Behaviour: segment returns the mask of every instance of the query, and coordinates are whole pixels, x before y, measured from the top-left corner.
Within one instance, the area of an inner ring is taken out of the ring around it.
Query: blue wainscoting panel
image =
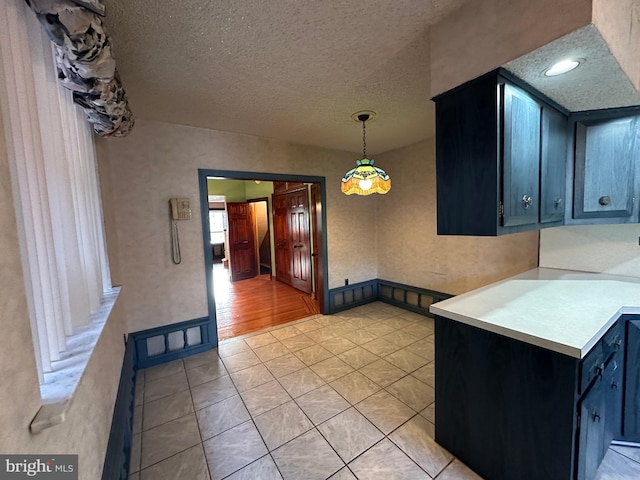
[[[134,343],[130,336],[126,345],[118,391],[114,408],[111,427],[103,469],[102,480],[126,480],[128,475],[132,437],[136,367],[136,355]]]
[[[378,299],[377,280],[370,280],[329,290],[329,313],[335,313],[376,301]]]
[[[429,305],[452,297],[453,295],[398,283],[380,279],[378,279],[378,300],[395,306],[427,316],[434,317],[429,311]]]
[[[207,317],[200,318],[177,323],[137,332],[131,334],[135,343],[137,356],[137,368],[145,368],[192,355],[217,347],[217,336],[214,330],[214,323]]]
[[[379,301],[427,316],[433,317],[429,312],[429,305],[451,297],[453,295],[435,291],[389,281],[380,279],[375,279],[329,290],[330,313],[336,313],[369,303]]]

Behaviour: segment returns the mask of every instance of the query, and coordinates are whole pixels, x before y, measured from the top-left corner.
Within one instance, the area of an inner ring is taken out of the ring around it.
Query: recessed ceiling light
[[[577,68],[580,64],[579,60],[567,59],[558,62],[544,72],[545,76],[555,76],[559,75],[564,74]]]

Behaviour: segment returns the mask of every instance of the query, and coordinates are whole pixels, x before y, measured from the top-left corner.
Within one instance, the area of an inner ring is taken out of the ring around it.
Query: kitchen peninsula
[[[566,480],[591,480],[612,439],[640,442],[640,279],[628,277],[540,268],[432,305],[430,311],[436,315],[436,440],[487,480],[527,479]]]

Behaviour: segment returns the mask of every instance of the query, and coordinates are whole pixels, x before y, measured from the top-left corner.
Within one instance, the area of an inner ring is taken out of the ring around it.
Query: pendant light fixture
[[[373,117],[373,112],[361,112],[353,115],[354,120],[362,122],[363,158],[356,161],[357,167],[347,172],[342,180],[341,186],[342,192],[348,195],[354,194],[361,195],[369,195],[374,193],[385,194],[391,189],[391,180],[384,170],[374,166],[374,160],[366,158],[366,121]]]

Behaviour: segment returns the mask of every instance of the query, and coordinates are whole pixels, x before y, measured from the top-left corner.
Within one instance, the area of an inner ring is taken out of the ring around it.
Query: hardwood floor
[[[214,291],[219,341],[224,340],[319,313],[317,302],[312,300],[310,296],[283,283],[270,279],[269,275],[261,275],[254,278],[230,283],[227,270],[220,264],[214,264]]]

